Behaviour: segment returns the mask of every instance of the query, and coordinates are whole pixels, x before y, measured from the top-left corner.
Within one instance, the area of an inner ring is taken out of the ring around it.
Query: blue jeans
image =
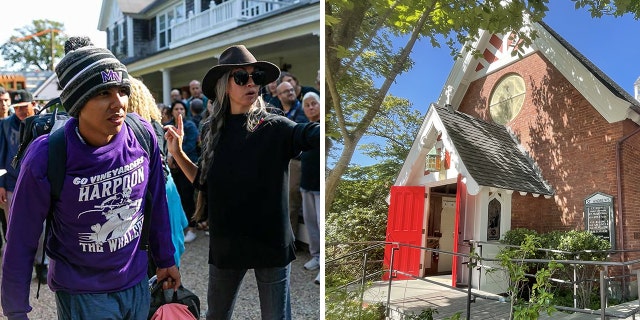
[[[290,264],[285,267],[265,268],[254,269],[259,295],[262,320],[291,320],[290,289]],[[209,278],[207,298],[208,304],[208,308],[206,316],[206,320],[230,320],[232,315],[239,288],[248,269],[221,269],[209,264]]]
[[[150,307],[150,293],[148,285],[148,279],[145,278],[138,284],[131,288],[122,291],[110,293],[82,294],[71,294],[61,291],[56,292],[56,300],[58,320],[106,319],[139,320],[147,320]]]

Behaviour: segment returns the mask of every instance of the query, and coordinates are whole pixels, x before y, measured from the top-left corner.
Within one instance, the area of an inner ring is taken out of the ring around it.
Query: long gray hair
[[[225,124],[225,116],[230,113],[230,101],[226,91],[231,70],[223,74],[218,80],[216,84],[216,97],[208,97],[213,100],[212,104],[213,110],[204,121],[201,134],[202,140],[202,147],[199,167],[200,169],[199,184],[204,185],[214,157],[214,151],[219,140],[221,131]],[[261,96],[260,95],[250,108],[247,114],[247,121],[244,125],[248,132],[253,132],[260,123],[263,118],[268,114]],[[199,221],[205,216],[206,198],[201,190],[198,194],[196,206],[196,213],[193,220]]]

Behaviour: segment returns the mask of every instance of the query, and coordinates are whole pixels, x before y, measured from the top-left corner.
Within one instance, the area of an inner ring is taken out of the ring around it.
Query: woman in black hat
[[[254,269],[259,291],[262,319],[292,319],[289,294],[290,272],[290,262],[295,259],[294,237],[289,220],[288,207],[288,165],[290,160],[301,152],[320,146],[320,128],[317,122],[297,124],[285,117],[268,113],[260,95],[260,87],[277,79],[280,73],[279,67],[269,62],[259,61],[241,44],[226,49],[220,56],[219,64],[210,69],[202,81],[203,93],[213,101],[213,111],[204,124],[203,133],[202,154],[198,165],[191,162],[181,147],[183,131],[181,118],[176,119],[176,127],[167,127],[167,138],[169,151],[185,174],[200,189],[197,204],[208,215],[210,234],[208,304],[207,319],[230,319],[238,289],[247,270]]]

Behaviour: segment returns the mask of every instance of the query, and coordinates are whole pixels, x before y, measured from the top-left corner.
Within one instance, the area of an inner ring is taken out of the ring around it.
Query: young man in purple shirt
[[[59,201],[51,202],[51,186],[47,178],[49,135],[42,135],[33,141],[24,158],[13,197],[7,240],[2,266],[1,300],[4,315],[11,319],[27,319],[27,313],[31,311],[29,293],[33,260],[50,206],[54,207],[49,234],[45,246],[49,261],[48,285],[56,295],[57,312],[59,319],[147,319],[150,303],[147,274],[148,252],[139,249],[145,206],[153,206],[149,232],[149,249],[158,268],[156,273],[159,280],[166,280],[164,287],[178,289],[181,283],[180,274],[175,265],[160,154],[155,134],[149,134],[151,148],[148,154],[131,128],[125,124],[130,85],[126,68],[109,50],[94,47],[87,38],[72,37],[65,44],[65,56],[55,69],[62,88],[61,101],[72,118],[60,130],[64,130],[67,157],[64,180]],[[147,189],[153,194],[152,200],[146,201],[145,196]],[[151,125],[141,121],[146,129],[153,133]]]

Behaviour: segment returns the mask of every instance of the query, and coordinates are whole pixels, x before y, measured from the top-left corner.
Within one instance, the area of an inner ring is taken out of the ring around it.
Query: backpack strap
[[[11,165],[14,169],[19,169],[20,163],[28,147],[33,140],[44,132],[49,132],[55,128],[56,128],[56,121],[62,120],[57,118],[67,117],[66,112],[58,113],[58,106],[61,104],[59,96],[51,100],[33,115],[28,117],[21,121],[19,128],[19,141],[20,141],[16,155],[12,158]],[[44,115],[48,109],[52,109],[52,117],[44,122],[40,122],[46,116]],[[41,123],[42,127],[38,128],[35,123]],[[56,106],[55,109],[51,107]]]
[[[59,200],[66,171],[66,142],[63,127],[49,134],[48,168],[47,172],[47,176],[51,186],[51,202],[48,213],[46,218],[44,236],[45,245],[50,231],[53,217],[54,203]],[[40,263],[44,266],[45,258],[45,250],[43,249]],[[41,283],[39,279],[36,296],[38,300]]]
[[[145,150],[151,159],[151,134],[147,128],[138,120],[140,119],[128,113],[125,119],[126,124],[133,130],[137,140]],[[152,210],[151,204],[153,200],[153,196],[147,187],[145,195],[145,200],[144,215],[141,233],[141,237],[140,250],[148,250],[148,243],[150,223],[149,220]]]
[[[129,113],[128,112],[125,121],[129,127],[133,130],[136,137],[138,141],[142,146],[145,150],[150,157],[151,155],[151,142],[150,144],[151,139],[149,130],[140,122],[138,118]]]
[[[164,136],[164,130],[162,125],[158,121],[152,120],[151,123],[156,135],[158,143],[158,148],[159,148],[162,160],[163,170],[165,181],[166,182],[168,175],[169,177],[170,171],[167,161],[167,147]]]
[[[60,198],[61,191],[63,184],[66,171],[66,142],[64,132],[64,127],[63,127],[49,134],[48,168],[47,176],[51,186],[52,204]],[[50,169],[54,168],[54,170]]]

